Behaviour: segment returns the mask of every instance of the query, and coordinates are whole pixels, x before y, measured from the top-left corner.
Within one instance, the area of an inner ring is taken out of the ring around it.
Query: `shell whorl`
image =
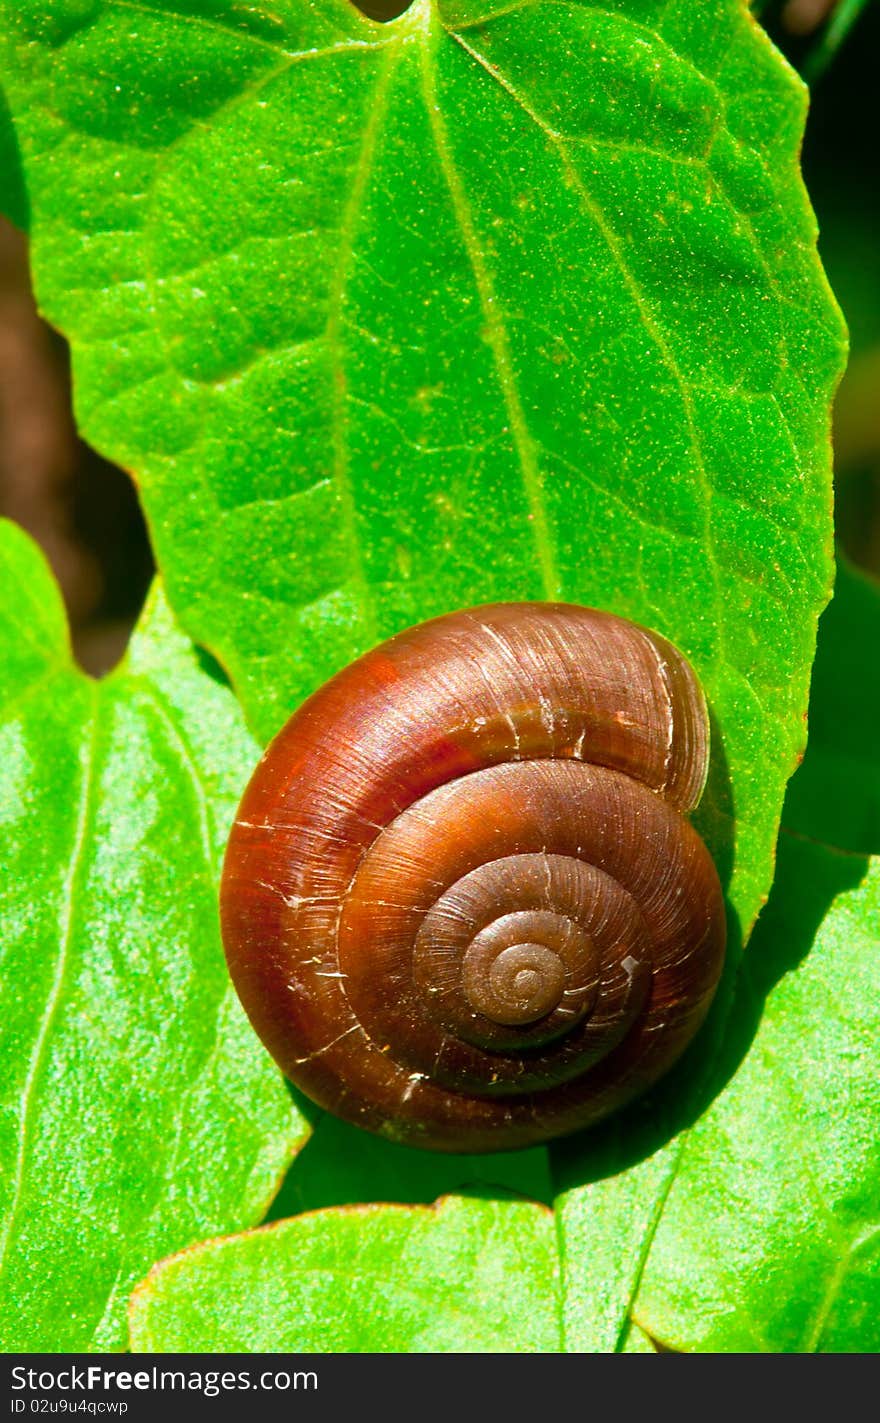
[[[254,1026],[287,1075],[321,1105],[391,1139],[448,1151],[482,1151],[522,1146],[589,1125],[651,1084],[683,1049],[706,1014],[724,958],[724,919],[720,888],[709,854],[683,814],[698,802],[708,767],[708,729],[703,695],[686,660],[663,638],[611,615],[567,604],[499,604],[449,615],[396,636],[342,672],[306,702],[269,747],[245,794],[227,851],[221,899],[224,940],[232,976]]]

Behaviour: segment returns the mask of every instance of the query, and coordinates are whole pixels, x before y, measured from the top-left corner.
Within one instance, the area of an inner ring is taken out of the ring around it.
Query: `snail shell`
[[[223,935],[231,974],[254,1027],[285,1073],[323,1108],[393,1140],[444,1151],[486,1151],[526,1146],[595,1122],[652,1084],[682,1051],[706,1015],[725,952],[723,900],[712,858],[684,815],[699,800],[708,767],[708,724],[703,696],[689,664],[664,638],[606,613],[567,604],[494,604],[441,617],[394,637],[340,673],[304,703],[269,747],[248,786],[228,845],[221,894]]]

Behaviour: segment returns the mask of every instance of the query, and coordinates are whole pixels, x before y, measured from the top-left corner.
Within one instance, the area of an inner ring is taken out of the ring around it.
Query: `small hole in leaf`
[[[378,22],[387,23],[397,18],[410,8],[412,0],[386,0],[351,0],[355,7],[368,18]]]
[[[68,351],[65,342],[39,318],[31,292],[26,239],[9,224],[0,219],[0,514],[20,524],[41,546],[60,586],[68,616],[74,653],[83,670],[96,677],[106,674],[123,655],[154,570],[138,496],[127,474],[98,455],[78,438],[73,419]]]

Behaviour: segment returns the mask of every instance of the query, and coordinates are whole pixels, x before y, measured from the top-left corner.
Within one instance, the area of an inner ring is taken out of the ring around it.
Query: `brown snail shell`
[[[485,1151],[526,1146],[594,1123],[653,1083],[683,1051],[707,1012],[721,970],[725,933],[721,890],[711,857],[684,815],[700,799],[708,764],[708,724],[703,696],[689,664],[664,638],[610,614],[566,604],[495,604],[441,617],[396,636],[348,667],[306,701],[268,748],[244,795],[227,850],[221,894],[223,936],[230,970],[250,1021],[285,1073],[323,1108],[395,1141],[446,1151]]]

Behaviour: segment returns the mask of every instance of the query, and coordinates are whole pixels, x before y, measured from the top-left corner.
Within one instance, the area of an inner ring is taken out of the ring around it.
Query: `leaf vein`
[[[590,193],[579,171],[572,161],[565,140],[547,125],[500,72],[458,33],[448,30],[450,36],[474,62],[492,78],[512,102],[518,105],[558,152],[566,173],[602,236],[628,291],[646,331],[654,343],[679,392],[688,440],[703,496],[704,541],[712,578],[714,601],[713,625],[717,640],[716,657],[726,657],[722,583],[712,531],[710,511],[713,489],[704,461],[698,434],[691,396],[684,375],[639,283],[625,258],[620,241],[602,207]]]
[[[378,633],[375,606],[366,575],[358,527],[356,502],[349,472],[348,425],[346,405],[348,390],[342,350],[342,316],[347,282],[351,269],[356,233],[361,216],[375,156],[379,132],[386,109],[388,91],[395,63],[401,52],[400,43],[388,47],[388,53],[377,78],[349,198],[341,226],[339,253],[330,294],[326,337],[333,361],[333,474],[351,554],[351,580],[358,593],[366,623],[364,634],[373,643]]]
[[[92,717],[85,754],[85,767],[73,843],[69,872],[65,880],[58,962],[23,1087],[21,1102],[21,1123],[18,1146],[10,1191],[10,1203],[0,1246],[0,1266],[7,1257],[14,1234],[22,1199],[29,1135],[35,1103],[35,1086],[45,1061],[51,1033],[61,1002],[72,945],[76,913],[76,901],[84,866],[88,832],[94,809],[94,791],[98,736],[100,698],[95,685]]]
[[[486,325],[488,342],[491,349],[521,471],[545,597],[551,600],[561,597],[560,582],[544,498],[543,484],[534,442],[529,431],[516,382],[503,313],[495,295],[488,266],[480,246],[465,186],[454,164],[451,147],[436,94],[427,45],[423,51],[422,75],[424,100],[436,150],[474,277]]]

